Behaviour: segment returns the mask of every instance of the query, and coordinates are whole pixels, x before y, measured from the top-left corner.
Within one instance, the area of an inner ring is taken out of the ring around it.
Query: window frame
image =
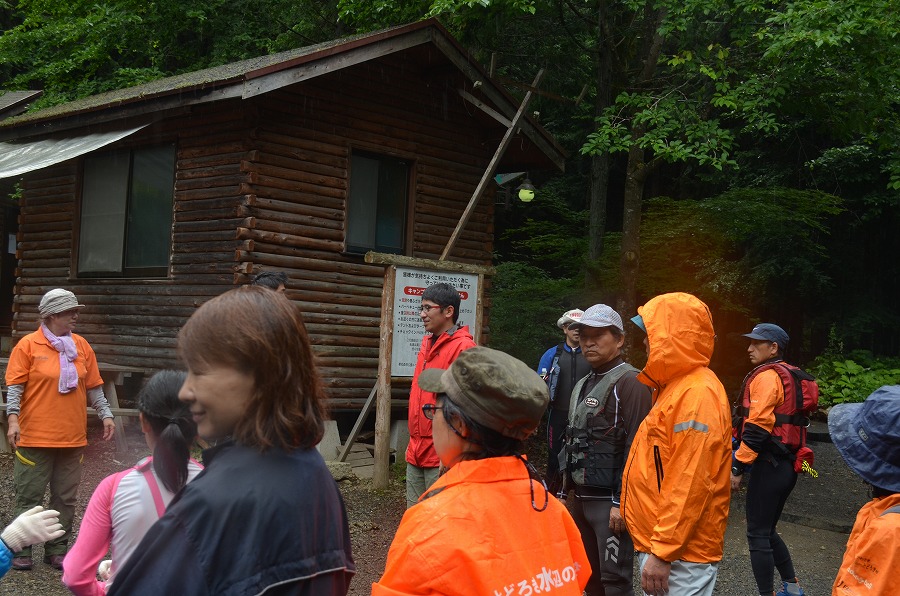
[[[348,148],[347,187],[347,192],[344,211],[344,225],[343,254],[350,256],[363,256],[369,251],[382,252],[377,246],[370,246],[363,249],[358,245],[351,246],[349,235],[350,223],[350,197],[352,190],[353,157],[357,155],[378,160],[389,160],[395,162],[405,162],[406,168],[406,191],[404,217],[402,228],[402,246],[398,252],[388,254],[397,254],[407,256],[412,254],[414,226],[415,200],[415,186],[417,161],[414,155],[395,151],[380,147],[355,145]]]
[[[131,143],[113,147],[106,147],[83,156],[79,159],[78,176],[76,187],[75,221],[73,223],[73,241],[71,270],[75,279],[164,279],[170,277],[174,238],[175,207],[176,201],[175,185],[178,166],[178,146],[175,139],[157,139],[151,142]],[[80,265],[83,209],[84,205],[85,167],[86,161],[92,157],[115,151],[127,151],[129,155],[125,204],[125,218],[121,250],[122,258],[120,270],[116,272],[108,271],[82,271]],[[128,247],[128,216],[132,209],[132,184],[134,172],[134,153],[146,149],[154,149],[162,147],[170,147],[173,155],[173,166],[171,176],[172,199],[168,237],[168,252],[165,265],[146,267],[129,267],[126,262]]]

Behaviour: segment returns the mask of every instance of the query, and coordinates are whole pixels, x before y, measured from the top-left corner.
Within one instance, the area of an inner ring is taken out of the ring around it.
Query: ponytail
[[[186,373],[182,371],[164,370],[154,374],[138,395],[138,408],[154,434],[156,439],[153,454],[153,468],[167,490],[176,494],[187,482],[190,447],[196,437],[197,429],[192,419],[187,405],[178,400],[178,393],[186,377]]]

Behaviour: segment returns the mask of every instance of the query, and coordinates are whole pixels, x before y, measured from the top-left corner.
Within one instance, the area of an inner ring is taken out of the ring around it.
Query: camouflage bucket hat
[[[438,393],[444,393],[473,420],[508,437],[524,440],[535,431],[549,402],[549,395],[547,386],[537,373],[521,361],[503,352],[485,347],[476,347],[462,352],[448,369],[427,369],[421,372],[418,378],[419,385],[423,390]]]

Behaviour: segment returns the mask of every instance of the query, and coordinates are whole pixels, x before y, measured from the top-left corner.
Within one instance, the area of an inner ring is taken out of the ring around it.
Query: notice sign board
[[[425,332],[420,315],[422,294],[427,287],[437,283],[448,283],[460,293],[461,301],[458,320],[459,324],[469,326],[475,337],[476,333],[475,316],[478,296],[478,275],[447,271],[439,271],[397,266],[394,291],[393,318],[394,322],[391,361],[391,377],[413,377],[417,355]]]

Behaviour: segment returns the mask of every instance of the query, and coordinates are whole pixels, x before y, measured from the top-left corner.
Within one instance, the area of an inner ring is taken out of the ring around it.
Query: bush
[[[809,369],[816,377],[820,390],[820,407],[824,408],[836,404],[861,402],[878,388],[884,385],[900,384],[900,358],[875,357],[872,353],[864,350],[857,350],[845,355],[828,351],[815,359]]]

